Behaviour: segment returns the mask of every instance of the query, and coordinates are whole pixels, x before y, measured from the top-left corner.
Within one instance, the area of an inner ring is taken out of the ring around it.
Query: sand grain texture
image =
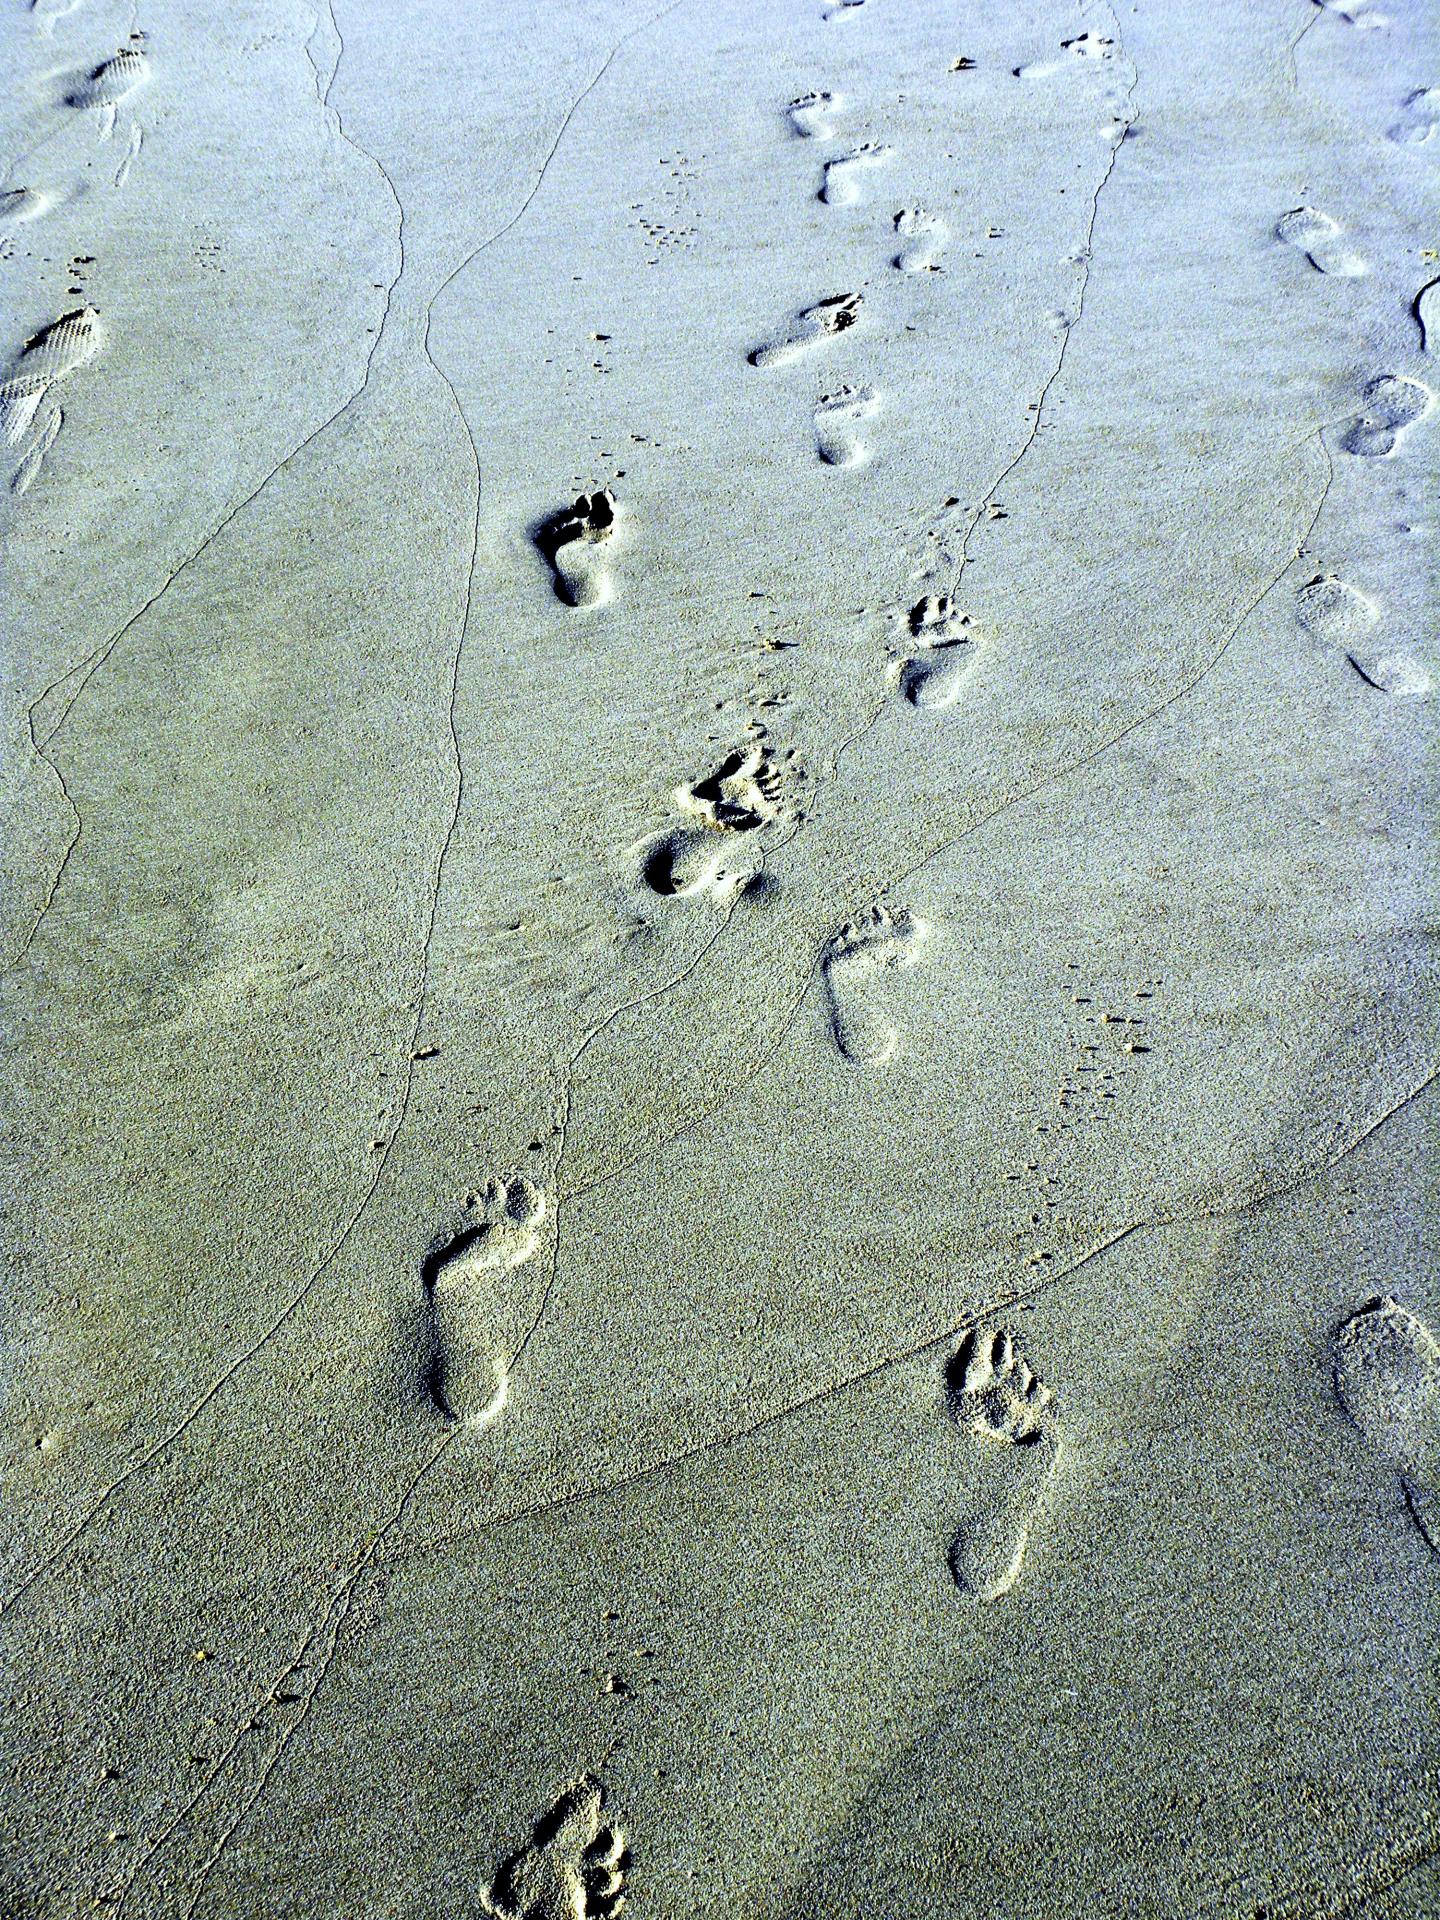
[[[6,1912],[25,1920],[444,1915],[1036,1919],[1433,1913],[1440,1844],[1433,1677],[1440,1636],[1434,861],[1440,20],[1419,2],[1242,5],[558,0],[553,7],[44,0],[6,15],[0,251],[5,633],[6,1431],[0,1617],[7,1658]]]

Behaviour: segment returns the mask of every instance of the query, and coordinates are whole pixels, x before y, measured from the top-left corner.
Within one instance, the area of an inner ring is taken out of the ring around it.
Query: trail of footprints
[[[1407,646],[1384,636],[1381,609],[1367,595],[1332,572],[1314,575],[1295,591],[1294,608],[1297,627],[1311,642],[1340,653],[1369,688],[1400,699],[1427,699],[1432,691],[1432,674]],[[1360,461],[1385,460],[1397,455],[1412,432],[1434,411],[1435,395],[1425,382],[1411,375],[1386,372],[1369,379],[1360,396],[1360,405],[1339,436],[1341,452]],[[1282,214],[1273,227],[1276,240],[1297,252],[1320,274],[1343,280],[1360,280],[1368,271],[1365,261],[1350,244],[1340,223],[1326,212],[1305,203]],[[1410,145],[1425,141],[1440,110],[1440,91],[1422,88],[1407,97],[1405,121],[1391,131],[1391,138]],[[1422,285],[1411,304],[1422,354],[1433,354],[1440,315],[1440,280]],[[1331,8],[1358,25],[1363,16]],[[1365,15],[1364,24],[1379,24],[1376,16]]]
[[[98,355],[105,339],[97,310],[89,304],[66,311],[32,335],[12,356],[0,386],[0,439],[19,454],[9,482],[12,494],[22,498],[35,484],[62,430],[65,415],[55,393]],[[125,44],[74,75],[58,99],[62,109],[94,114],[100,140],[110,139],[120,111],[151,78],[151,63],[142,32],[134,28]],[[8,255],[16,243],[12,237],[85,191],[78,181],[68,190],[34,184],[17,186],[0,196],[0,244]],[[74,12],[80,0],[33,0],[32,14],[43,33],[52,34],[56,22]],[[133,126],[125,153],[111,180],[112,189],[122,188],[143,145],[142,128]]]

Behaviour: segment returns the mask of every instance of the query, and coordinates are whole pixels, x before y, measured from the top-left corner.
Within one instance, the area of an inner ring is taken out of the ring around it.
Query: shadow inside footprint
[[[531,539],[552,570],[555,595],[568,605],[580,608],[601,604],[612,596],[613,584],[603,549],[613,533],[619,514],[614,494],[607,488],[578,496],[571,506],[544,519],[532,530]]]
[[[954,1536],[949,1555],[950,1570],[958,1588],[973,1600],[988,1601],[1011,1589],[1020,1575],[1032,1526],[1059,1453],[1052,1392],[1031,1369],[1014,1332],[1002,1326],[969,1329],[946,1365],[943,1384],[949,1416],[990,1452],[983,1490]]]

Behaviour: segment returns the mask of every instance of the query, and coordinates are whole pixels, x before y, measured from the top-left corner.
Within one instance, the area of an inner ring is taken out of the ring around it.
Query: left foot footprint
[[[925,711],[940,711],[954,705],[979,652],[969,615],[955,608],[949,595],[926,595],[910,611],[906,619],[910,636],[922,642],[922,650],[901,657],[891,671],[898,676],[902,694],[911,704]]]
[[[866,910],[841,929],[829,942],[821,961],[831,1034],[842,1056],[860,1065],[880,1066],[893,1057],[898,1045],[899,1033],[884,1010],[876,1004],[875,977],[882,972],[910,968],[918,962],[928,933],[927,925],[904,909],[891,910],[878,905]]]
[[[1051,1391],[1032,1371],[1014,1334],[1007,1329],[978,1327],[966,1333],[944,1371],[950,1417],[997,1454],[990,1467],[995,1479],[986,1499],[958,1530],[950,1551],[950,1569],[960,1591],[983,1602],[1010,1590],[1021,1572],[1030,1530],[1060,1450]],[[1002,1464],[997,1453],[1003,1447],[1011,1456]]]
[[[1028,63],[1014,69],[1015,76],[1028,81],[1041,80],[1066,70],[1076,64],[1111,60],[1114,56],[1114,40],[1089,30],[1060,44],[1061,57],[1047,61]]]
[[[879,409],[879,396],[869,387],[856,388],[847,385],[837,389],[834,394],[822,396],[814,415],[817,448],[821,462],[834,467],[849,468],[864,463],[868,450],[853,429],[858,423],[873,416]]]
[[[1434,403],[1434,394],[1423,383],[1407,376],[1382,375],[1369,383],[1365,390],[1365,411],[1353,423],[1343,443],[1347,451],[1363,458],[1387,457],[1394,452],[1409,429],[1429,413]]]

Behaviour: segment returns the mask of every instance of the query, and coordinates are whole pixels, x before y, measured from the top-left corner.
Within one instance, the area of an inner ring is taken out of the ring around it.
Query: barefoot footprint
[[[447,1418],[471,1425],[484,1425],[505,1403],[508,1379],[502,1317],[508,1303],[501,1294],[499,1276],[529,1260],[537,1250],[546,1209],[544,1194],[523,1176],[490,1180],[482,1192],[471,1197],[470,1209],[477,1217],[428,1256],[421,1269],[428,1314],[427,1387],[436,1405]]]
[[[879,408],[879,397],[872,388],[845,385],[822,397],[815,410],[814,419],[817,449],[822,463],[839,468],[850,468],[862,464],[868,456],[868,449],[855,431],[858,423],[874,416]]]
[[[881,143],[865,142],[826,163],[823,172],[823,179],[818,198],[827,204],[841,206],[854,204],[860,199],[862,176],[868,169],[887,163],[893,156],[893,150]]]
[[[752,351],[749,358],[751,365],[762,369],[783,364],[848,329],[856,323],[862,303],[862,295],[855,293],[828,297],[802,310],[781,337]]]
[[[1440,1555],[1440,1344],[1422,1321],[1390,1297],[1375,1298],[1338,1328],[1332,1340],[1331,1356],[1336,1393],[1347,1415],[1379,1455],[1399,1474],[1408,1507],[1427,1544]]]
[[[893,257],[893,266],[904,274],[940,271],[937,260],[949,232],[942,221],[922,208],[901,209],[893,216],[893,225],[902,242],[899,250]]]
[[[948,594],[926,595],[910,609],[906,622],[911,637],[922,641],[922,649],[904,656],[895,667],[903,696],[913,705],[925,711],[942,711],[955,703],[978,654],[970,616],[956,608]]]
[[[786,111],[796,134],[803,138],[826,140],[834,136],[834,118],[844,106],[844,96],[838,93],[825,90],[812,90],[792,101]]]
[[[758,869],[760,842],[752,837],[781,814],[785,781],[763,742],[752,742],[725,755],[709,775],[676,788],[672,798],[676,811],[695,823],[669,828],[639,844],[639,880],[652,892],[663,897],[704,897],[722,906],[746,886]],[[803,772],[792,765],[786,775],[803,780]]]
[[[1303,254],[1316,270],[1326,275],[1351,278],[1363,276],[1367,271],[1366,263],[1343,242],[1341,225],[1329,215],[1309,206],[1301,206],[1286,213],[1277,221],[1274,231],[1277,239]]]
[[[619,509],[609,488],[578,497],[571,507],[545,521],[535,536],[537,546],[551,567],[557,596],[572,607],[587,608],[605,604],[613,595],[613,579],[608,564],[607,546],[616,525]]]
[[[891,910],[876,904],[845,925],[827,944],[821,963],[830,1032],[842,1057],[858,1064],[873,1067],[889,1062],[897,1050],[900,1035],[887,1014],[877,1003],[876,976],[887,971],[910,968],[919,962],[929,928],[906,909]]]
[[[598,1779],[587,1774],[563,1788],[550,1810],[535,1824],[529,1843],[503,1861],[492,1882],[480,1891],[482,1909],[495,1920],[607,1920],[623,1907],[629,1856],[623,1832],[603,1822],[604,1790]]]
[[[1401,120],[1390,129],[1389,138],[1398,145],[1419,146],[1430,142],[1440,121],[1440,87],[1424,87],[1412,91],[1404,100]]]
[[[1395,451],[1410,428],[1429,414],[1434,402],[1434,394],[1421,382],[1407,376],[1383,375],[1369,382],[1364,391],[1365,409],[1352,425],[1343,442],[1346,450],[1355,455],[1368,458],[1387,457]]]
[[[979,1602],[992,1599],[1012,1588],[1021,1571],[1030,1530],[1060,1450],[1052,1394],[1027,1363],[1016,1335],[1006,1328],[976,1327],[965,1334],[945,1370],[946,1397],[951,1418],[998,1455],[990,1464],[992,1483],[984,1499],[958,1529],[950,1550],[950,1568],[958,1588]],[[1003,1462],[998,1456],[1002,1448],[1009,1454]]]

